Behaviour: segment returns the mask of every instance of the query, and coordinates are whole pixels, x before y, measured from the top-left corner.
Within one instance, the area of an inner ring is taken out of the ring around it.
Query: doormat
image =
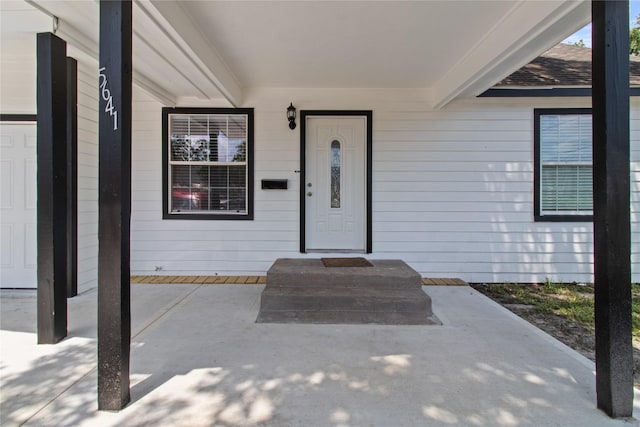
[[[374,267],[369,261],[364,258],[360,257],[356,257],[354,258],[350,257],[348,258],[321,258],[322,261],[325,267]]]

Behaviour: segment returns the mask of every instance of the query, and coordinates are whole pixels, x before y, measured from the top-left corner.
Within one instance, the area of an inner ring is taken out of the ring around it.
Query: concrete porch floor
[[[69,338],[54,346],[37,346],[35,332],[36,291],[0,291],[0,424],[36,426],[311,426],[618,426],[639,425],[637,421],[612,420],[596,409],[593,363],[467,286],[431,286],[424,288],[432,298],[434,312],[445,324],[441,326],[255,324],[262,285],[213,285],[189,284],[132,284],[131,396],[133,401],[122,412],[97,412],[96,382],[96,289],[69,300]],[[636,392],[635,416],[640,415],[640,395]]]

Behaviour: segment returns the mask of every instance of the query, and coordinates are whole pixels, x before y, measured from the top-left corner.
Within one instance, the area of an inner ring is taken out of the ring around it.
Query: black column
[[[595,289],[596,370],[597,405],[611,417],[631,417],[633,409],[633,358],[631,332],[630,201],[629,89],[629,1],[592,1],[593,42],[593,146]]]
[[[39,344],[53,344],[67,336],[66,266],[66,213],[67,209],[66,142],[67,114],[66,105],[66,42],[50,33],[38,33],[37,38],[37,239],[37,278],[38,282],[37,299],[37,332]]]
[[[77,61],[73,58],[67,57],[67,145],[67,262],[67,297],[69,298],[77,295],[78,291],[77,284]]]
[[[129,380],[130,337],[131,333],[130,298],[130,264],[131,160],[132,49],[132,1],[108,1],[100,0],[99,120],[99,242],[98,277],[98,405],[100,410],[120,410],[130,401]]]

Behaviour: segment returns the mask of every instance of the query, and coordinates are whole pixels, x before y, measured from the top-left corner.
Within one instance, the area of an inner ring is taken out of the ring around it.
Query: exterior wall
[[[0,64],[0,114],[36,114],[36,35],[29,33],[0,33],[0,55],[1,59]]]
[[[425,93],[417,91],[313,90],[267,90],[250,92],[242,106],[255,108],[255,221],[208,221],[162,220],[161,106],[139,89],[134,94],[132,249],[131,264],[133,274],[263,274],[277,257],[318,257],[299,253],[299,174],[299,127],[294,131],[289,130],[284,111],[291,100],[299,110],[324,109],[373,110],[373,252],[369,258],[402,258],[426,277],[459,277],[471,282],[534,282],[546,280],[592,282],[593,248],[592,224],[533,222],[533,108],[590,107],[590,100],[582,98],[478,99],[455,102],[438,112],[426,108]],[[632,117],[633,238],[634,250],[640,242],[637,211],[640,200],[639,104],[634,98]],[[262,178],[289,178],[289,189],[285,191],[262,191],[259,184]],[[638,270],[640,258],[633,251],[634,272]]]
[[[97,77],[97,63],[69,48],[68,55],[78,59],[78,291],[82,292],[97,285],[97,260],[98,246],[97,242],[98,200],[97,195],[98,185],[97,178],[98,174],[97,109],[98,98]],[[24,33],[2,33],[0,48],[0,113],[7,114],[36,114],[36,34]],[[25,287],[35,287],[35,284],[25,284]]]
[[[299,149],[300,127],[291,132],[285,117],[286,106],[292,101],[299,110],[373,110],[373,251],[371,258],[400,258],[428,277],[460,277],[470,282],[533,281],[592,281],[593,245],[592,224],[533,222],[533,108],[590,107],[589,98],[476,99],[454,102],[440,111],[429,110],[425,91],[408,90],[258,90],[249,92],[242,106],[255,108],[255,219],[251,221],[208,221],[162,220],[161,105],[137,87],[134,91],[133,157],[133,194],[131,265],[133,274],[264,274],[276,257],[317,257],[299,253]],[[97,122],[97,62],[71,50],[68,54],[78,58],[79,187],[78,192],[79,286],[81,292],[97,285],[98,149]],[[0,113],[35,114],[35,36],[2,34],[0,71]],[[638,214],[640,195],[640,100],[632,97],[632,243],[633,281],[640,281],[640,234]],[[289,179],[288,191],[262,191],[259,184],[262,178]],[[228,106],[224,103],[188,106]]]
[[[98,109],[98,69],[97,62],[78,56],[78,197],[78,287],[79,293],[97,286],[98,240],[97,236],[98,232]]]

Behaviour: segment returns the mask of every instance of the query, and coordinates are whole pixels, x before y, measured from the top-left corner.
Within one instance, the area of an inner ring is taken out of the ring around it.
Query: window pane
[[[207,122],[206,118],[181,115],[171,116],[171,132],[170,136],[171,156],[171,161],[208,161],[210,148],[209,145],[209,137],[207,129]]]
[[[218,146],[218,161],[223,162],[246,162],[246,140],[242,138],[231,138],[221,131],[217,136]]]
[[[540,155],[542,163],[556,162],[565,163],[592,163],[592,120],[591,115],[547,115],[540,117],[540,138],[541,142],[540,147],[541,151]]]
[[[341,160],[341,156],[340,141],[334,140],[331,144],[331,169],[330,173],[331,177],[330,185],[331,203],[331,208],[340,208],[341,198],[340,190]]]
[[[246,188],[246,168],[243,166],[228,166],[229,182],[229,187],[234,188]]]
[[[189,157],[189,150],[186,142],[189,134],[189,117],[184,115],[172,115],[170,125],[170,143],[171,161],[186,161]]]
[[[592,194],[592,118],[590,114],[553,114],[540,116],[540,161],[540,187],[541,213],[551,214],[556,213],[580,213],[591,214],[593,205]]]
[[[246,148],[247,140],[246,142],[247,128],[247,117],[243,115],[230,115],[228,121],[228,126],[227,133],[229,150],[226,162],[227,161],[238,162],[246,162]]]
[[[248,213],[248,140],[249,114],[224,114],[194,113],[192,114],[168,114],[169,139],[166,143],[169,149],[170,212],[195,212]]]
[[[180,212],[183,211],[189,211],[193,209],[197,209],[198,204],[191,192],[190,179],[190,167],[176,166],[172,168],[172,181],[171,204],[171,210]]]
[[[557,165],[547,166],[543,165],[541,177],[542,181],[541,185],[542,191],[542,211],[551,212],[567,212],[592,211],[593,207],[592,190],[592,170],[591,166],[561,166]]]
[[[229,191],[228,198],[226,202],[226,208],[231,211],[239,213],[240,212],[246,212],[246,193],[245,189],[233,189]]]
[[[221,210],[239,212],[246,212],[246,166],[199,166],[177,165],[172,167],[172,211],[180,212],[187,211],[194,211]]]
[[[218,139],[220,134],[226,127],[226,116],[207,116],[209,121],[209,126],[208,133],[210,140],[210,161],[219,161],[219,148]]]
[[[245,166],[210,166],[211,175],[212,203],[211,210],[217,210],[237,211],[244,212],[246,209],[246,170]]]
[[[172,167],[172,202],[171,207],[172,211],[180,212],[185,211],[205,211],[209,209],[209,168],[206,166],[177,165]]]

